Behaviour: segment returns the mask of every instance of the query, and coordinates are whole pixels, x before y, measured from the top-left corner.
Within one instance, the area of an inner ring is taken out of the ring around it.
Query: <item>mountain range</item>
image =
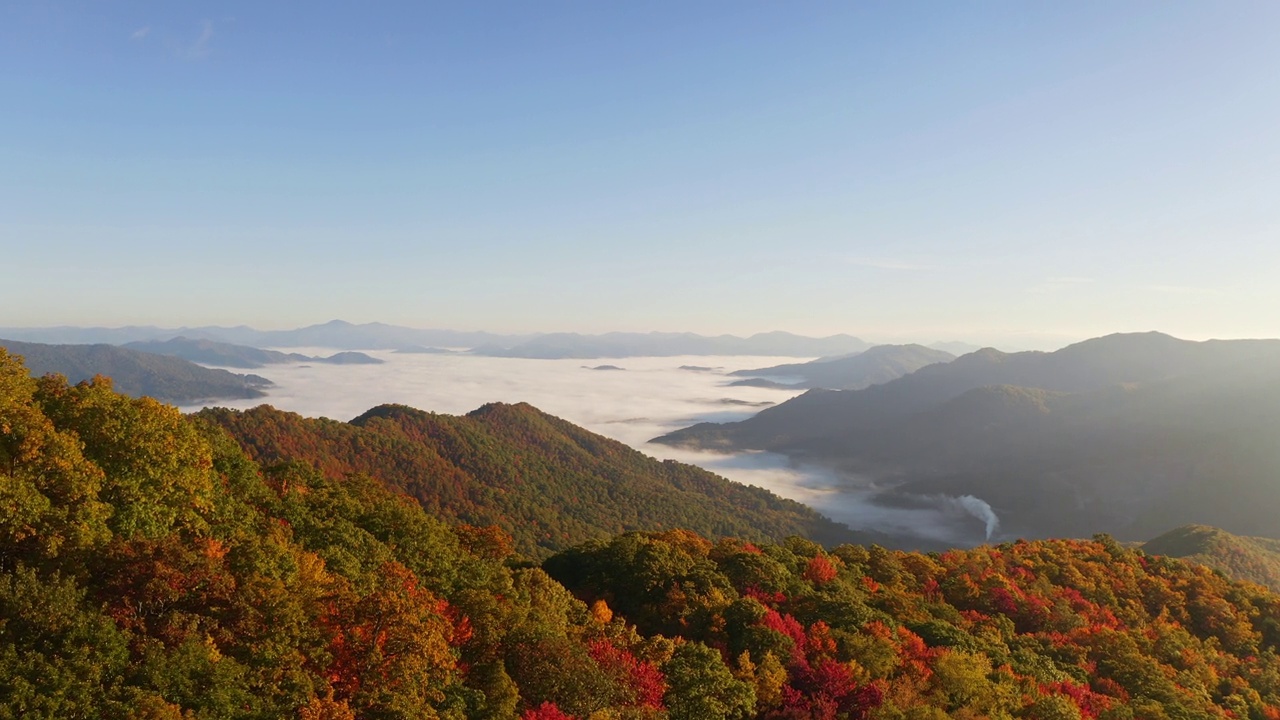
[[[380,364],[385,362],[360,352],[350,351],[337,353],[329,356],[310,356],[298,353],[288,353],[204,339],[194,339],[180,336],[164,341],[136,341],[127,343],[122,347],[148,353],[178,357],[197,363],[217,366],[253,369],[273,364],[310,362],[332,364]]]
[[[1107,531],[1125,539],[1141,540],[1178,525],[1200,522],[1245,535],[1280,537],[1279,455],[1273,429],[1280,425],[1280,340],[1188,342],[1157,333],[1109,335],[1048,353],[1034,352],[1007,354],[987,348],[944,364],[931,365],[891,382],[854,391],[813,390],[739,423],[698,425],[658,438],[656,442],[702,449],[766,450],[837,468],[853,483],[879,488],[882,502],[899,503],[930,496],[977,497],[991,504],[1007,536],[1083,536]]]
[[[815,339],[783,332],[760,333],[746,338],[729,335],[705,336],[689,333],[608,333],[596,335],[569,333],[500,335],[491,333],[412,328],[379,323],[355,324],[335,319],[326,323],[288,330],[259,330],[245,326],[227,327],[214,326],[169,328],[142,326],[81,328],[66,326],[43,328],[0,328],[0,335],[22,341],[67,344],[161,342],[180,337],[254,347],[320,347],[350,350],[382,349],[409,352],[437,352],[450,348],[467,348],[478,354],[501,357],[583,359],[609,357],[702,355],[752,355],[806,357],[834,355],[866,350],[871,344],[846,334]]]

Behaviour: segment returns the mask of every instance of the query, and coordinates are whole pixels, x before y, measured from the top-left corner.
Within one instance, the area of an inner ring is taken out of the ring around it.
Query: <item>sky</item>
[[[813,335],[846,332],[875,340],[950,340],[1033,348],[1118,331],[1162,330],[1186,338],[1280,336],[1280,42],[1280,3],[1268,2],[542,2],[468,3],[54,2],[11,0],[0,6],[0,326],[241,324],[282,329],[334,319],[498,332],[653,330],[744,334],[778,329]]]

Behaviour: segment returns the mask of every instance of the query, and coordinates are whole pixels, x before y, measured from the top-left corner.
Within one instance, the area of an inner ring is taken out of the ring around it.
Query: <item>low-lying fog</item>
[[[269,366],[253,371],[275,382],[266,398],[223,402],[223,406],[244,409],[265,403],[306,416],[348,420],[381,403],[397,403],[440,413],[464,414],[488,402],[527,402],[546,412],[628,444],[652,456],[692,463],[742,483],[759,486],[806,504],[851,527],[948,543],[969,544],[981,541],[987,528],[983,502],[970,499],[917,497],[888,506],[871,501],[876,492],[867,478],[838,476],[822,468],[792,465],[785,456],[769,453],[712,454],[677,449],[647,442],[652,438],[699,421],[727,422],[744,419],[764,408],[795,396],[801,391],[728,386],[728,371],[796,362],[797,358],[745,356],[648,357],[600,360],[547,360],[365,351],[387,362],[379,365],[298,364]],[[287,348],[291,352],[322,356],[334,352],[326,348]]]

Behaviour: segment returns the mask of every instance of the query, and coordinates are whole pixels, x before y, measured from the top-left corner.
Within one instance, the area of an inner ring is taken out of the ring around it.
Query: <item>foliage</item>
[[[846,545],[830,551],[796,537],[776,546],[727,540],[714,544],[679,532],[634,533],[572,549],[548,559],[545,569],[587,602],[601,601],[637,623],[639,632],[679,635],[687,648],[712,648],[754,692],[753,716],[775,718],[1267,718],[1280,709],[1280,598],[1257,586],[1235,584],[1210,569],[1123,548],[1111,539],[1036,541],[928,555]],[[677,689],[689,673],[667,663],[668,684]],[[734,716],[720,709],[698,708],[689,717]]]

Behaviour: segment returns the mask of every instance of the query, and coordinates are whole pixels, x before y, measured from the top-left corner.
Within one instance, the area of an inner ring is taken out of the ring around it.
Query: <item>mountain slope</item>
[[[851,356],[823,358],[806,363],[786,364],[762,368],[734,371],[731,375],[752,378],[797,378],[791,383],[791,387],[822,388],[836,390],[856,390],[891,381],[935,363],[944,363],[956,359],[952,354],[918,345],[880,345]]]
[[[800,534],[828,543],[853,539],[856,535],[799,504],[757,488],[740,485],[690,465],[657,461],[631,448],[524,405],[491,404],[464,416],[441,415],[393,405],[376,407],[347,424],[327,419],[307,419],[266,406],[244,411],[208,409],[199,416],[228,430],[255,460],[267,464],[297,459],[313,465],[332,478],[363,472],[418,499],[434,515],[478,525],[496,524],[514,536],[521,550],[539,556],[586,540],[634,529],[687,528],[713,536],[736,535],[764,539]]]
[[[1280,540],[1265,538],[1238,536],[1217,528],[1200,525],[1188,525],[1173,530],[1142,544],[1142,551],[1152,555],[1163,555],[1203,564],[1218,570],[1234,579],[1252,582],[1280,591]]]
[[[74,383],[100,375],[111,377],[117,391],[136,397],[147,396],[178,404],[189,404],[207,400],[257,398],[266,395],[260,388],[271,385],[270,381],[259,376],[234,374],[225,370],[205,368],[183,359],[108,345],[51,345],[0,340],[0,347],[6,347],[10,353],[23,356],[27,366],[35,376],[53,373],[61,374]]]
[[[934,408],[973,389],[991,385],[1007,385],[1061,392],[1085,392],[1130,383],[1146,382],[1198,373],[1230,373],[1237,363],[1280,359],[1280,340],[1188,342],[1157,333],[1111,335],[1073,345],[1052,353],[1031,351],[1009,354],[988,348],[943,364],[932,365],[893,381],[857,391],[835,392],[811,391],[741,422],[724,425],[705,424],[666,435],[659,442],[696,446],[801,451],[830,440],[844,438]]]

